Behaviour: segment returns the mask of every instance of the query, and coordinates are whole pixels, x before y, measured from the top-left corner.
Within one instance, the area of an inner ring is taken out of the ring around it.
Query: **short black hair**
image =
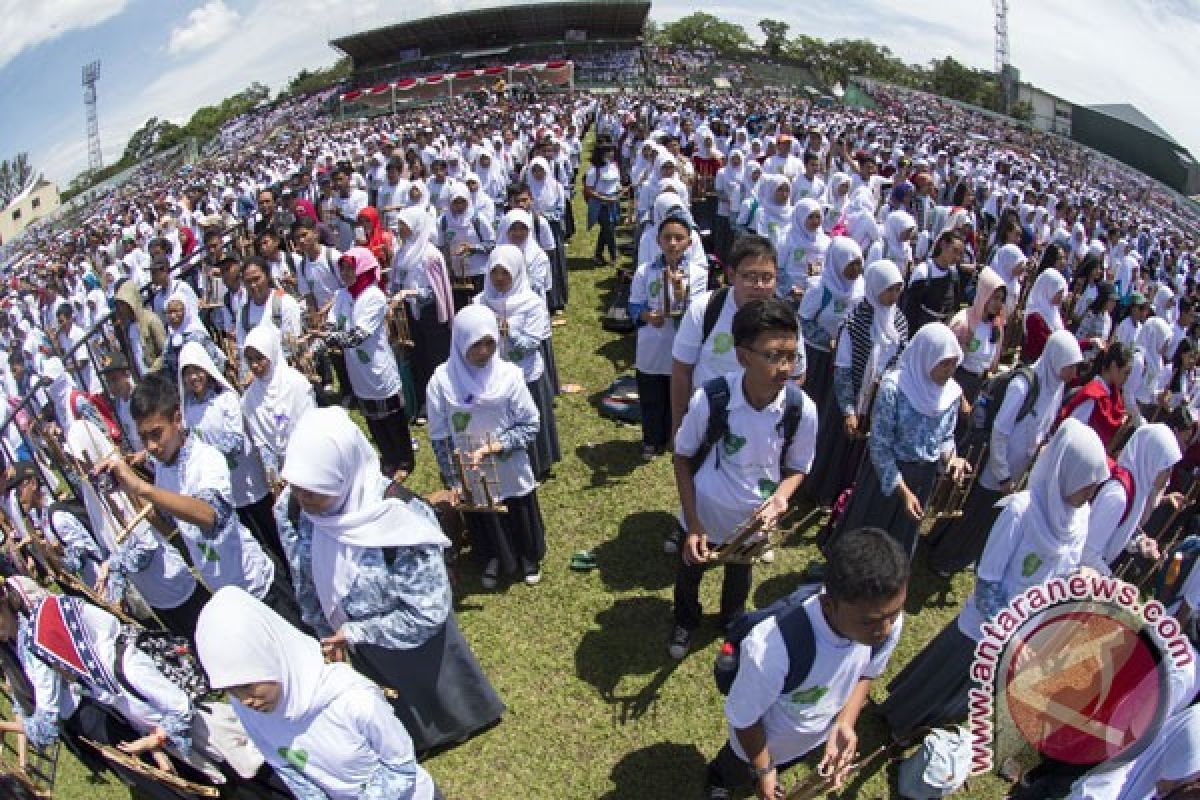
[[[246,259],[242,265],[242,270],[243,274],[249,268],[253,266],[259,268],[263,273],[269,285],[275,289],[275,283],[269,266],[264,258],[258,255],[254,255]]]
[[[1131,347],[1125,344],[1118,342],[1114,342],[1106,349],[1100,358],[1097,367],[1098,371],[1102,372],[1115,364],[1120,367],[1125,367],[1131,363],[1133,356],[1133,351]]]
[[[761,235],[748,233],[740,236],[736,239],[731,249],[729,260],[730,266],[735,272],[741,263],[750,259],[768,260],[773,264],[778,265],[776,249],[770,240]]]
[[[881,603],[894,598],[906,588],[910,573],[910,561],[907,554],[890,534],[879,528],[867,527],[851,530],[836,538],[826,549],[827,567],[824,582],[825,591],[834,601],[851,603],[872,602]]]
[[[793,307],[782,299],[773,296],[768,298],[744,303],[736,312],[732,321],[731,329],[735,346],[742,347],[751,346],[760,335],[767,332],[789,334],[794,336],[800,331],[797,316]]]
[[[260,198],[263,194],[269,194],[273,200],[277,201],[279,199],[275,189],[273,186],[266,186],[258,190],[257,194]]]
[[[294,238],[301,230],[310,230],[315,231],[319,228],[316,220],[306,215],[298,216],[291,227],[291,234]]]
[[[145,376],[133,390],[130,400],[130,413],[136,423],[155,415],[160,415],[170,418],[179,410],[180,404],[179,389],[173,377],[164,370],[158,370]]]
[[[506,190],[506,196],[509,202],[522,194],[531,193],[530,188],[526,182],[522,181],[518,181],[510,184]]]
[[[690,232],[692,228],[691,222],[685,212],[678,208],[673,208],[661,221],[658,226],[656,231],[656,235],[661,233],[666,226],[670,224],[677,224],[682,226]]]

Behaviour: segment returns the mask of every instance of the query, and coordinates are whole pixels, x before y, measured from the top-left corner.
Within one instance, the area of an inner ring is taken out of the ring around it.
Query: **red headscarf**
[[[371,251],[365,247],[357,246],[347,251],[339,261],[339,265],[348,259],[354,263],[355,269],[355,281],[347,288],[352,298],[357,299],[366,288],[381,281],[381,272],[379,263]]]
[[[391,234],[383,227],[377,210],[371,206],[366,206],[357,215],[358,222],[366,227],[370,232],[366,246],[374,256],[378,264],[390,263],[390,256],[394,251]]]

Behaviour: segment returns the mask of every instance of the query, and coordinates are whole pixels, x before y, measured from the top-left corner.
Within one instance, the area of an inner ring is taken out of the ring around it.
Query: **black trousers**
[[[268,491],[261,499],[248,505],[237,508],[237,513],[240,521],[251,533],[254,538],[283,564],[287,565],[287,557],[282,545],[273,512],[273,495]]]
[[[671,427],[670,386],[670,376],[651,374],[636,371],[636,378],[642,422],[642,430],[643,444],[664,449],[669,443]]]
[[[406,411],[403,409],[379,418],[366,417],[366,422],[371,435],[381,452],[381,464],[385,473],[389,475],[398,469],[410,472],[414,469],[415,459]]]
[[[707,766],[707,781],[709,786],[725,788],[735,790],[752,783],[754,779],[754,772],[750,764],[738,757],[727,740],[715,758]],[[796,759],[781,765],[776,765],[777,775],[781,773],[801,759]]]
[[[167,609],[154,608],[155,614],[169,632],[194,640],[195,630],[199,614],[211,596],[210,592],[198,582],[190,597],[183,603],[175,608]]]
[[[709,565],[690,565],[683,558],[685,547],[681,538],[674,591],[674,615],[676,625],[691,630],[699,627],[702,617],[702,609],[699,599],[699,586],[705,572],[709,569]],[[752,582],[752,567],[746,564],[725,564],[720,605],[720,619],[723,627],[736,614],[744,610]]]
[[[616,227],[611,214],[604,212],[599,215],[598,224],[600,229],[595,248],[595,258],[600,259],[607,248],[611,260],[615,262],[618,258],[616,235]]]

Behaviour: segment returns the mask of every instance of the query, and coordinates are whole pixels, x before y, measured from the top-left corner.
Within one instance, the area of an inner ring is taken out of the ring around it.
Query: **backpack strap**
[[[776,617],[776,624],[788,654],[788,671],[784,681],[782,695],[791,694],[804,683],[811,671],[816,655],[816,646],[815,633],[807,612],[802,603],[798,603]]]
[[[725,302],[730,291],[730,287],[721,287],[713,292],[706,306],[703,316],[701,346],[706,342],[717,324],[724,307]]]
[[[1032,412],[1038,398],[1039,390],[1040,389],[1038,376],[1031,366],[1026,365],[1019,368],[1027,381],[1029,387],[1022,404],[1018,412],[1015,422],[1019,422]]]
[[[703,465],[709,453],[721,440],[728,430],[728,408],[731,396],[731,389],[724,376],[719,376],[706,382],[702,387],[708,403],[709,414],[703,440],[695,455],[690,459],[693,473],[698,472]]]
[[[1110,459],[1110,480],[1115,480],[1123,489],[1126,496],[1125,507],[1119,522],[1118,528],[1126,522],[1132,511],[1136,494],[1136,485],[1132,474],[1129,470]]]
[[[782,476],[787,455],[803,415],[804,405],[804,393],[800,386],[789,380],[785,386],[785,406],[781,422],[783,443],[780,455],[780,473]]]

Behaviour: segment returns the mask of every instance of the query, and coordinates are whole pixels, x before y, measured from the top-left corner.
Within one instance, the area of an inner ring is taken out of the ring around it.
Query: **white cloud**
[[[45,0],[41,2],[30,2],[26,0],[0,0],[0,70],[25,50],[55,39],[72,30],[89,28],[98,25],[123,11],[129,0]]]
[[[1026,81],[1078,103],[1132,102],[1200,157],[1200,103],[1190,102],[1191,76],[1200,73],[1200,53],[1186,44],[1200,40],[1200,23],[1195,12],[1166,0],[1127,3],[1120,0],[1043,0],[1037,3],[1011,3],[1009,21],[1011,59]],[[411,18],[495,5],[500,0],[426,0],[419,7],[376,0],[259,0],[239,16],[220,0],[214,0],[189,16],[186,30],[200,29],[196,14],[217,5],[234,18],[227,32],[193,48],[188,58],[166,65],[148,65],[144,85],[106,94],[101,120],[106,160],[118,158],[129,134],[152,115],[183,123],[198,106],[214,103],[258,80],[276,88],[299,70],[329,64],[339,55],[327,42],[338,36]],[[737,1],[712,11],[741,25],[758,38],[757,20],[767,17],[789,21],[792,35],[806,33],[824,38],[868,38],[888,46],[905,61],[923,63],[948,54],[973,67],[991,69],[993,41],[991,5],[985,2],[953,3],[937,0],[809,0],[800,12],[791,0]],[[50,174],[67,179],[86,165],[81,118],[60,129],[48,130],[44,141],[62,143],[48,147],[40,161]],[[697,9],[689,0],[657,0],[652,16],[659,21],[678,18]],[[21,5],[22,13],[37,13],[42,6],[98,8],[99,2],[60,1]],[[15,23],[1,12],[19,0],[0,0],[0,33]]]
[[[190,12],[185,25],[172,27],[167,48],[169,53],[176,55],[197,51],[214,44],[231,33],[240,17],[238,12],[228,7],[223,0],[210,0],[207,4]]]

